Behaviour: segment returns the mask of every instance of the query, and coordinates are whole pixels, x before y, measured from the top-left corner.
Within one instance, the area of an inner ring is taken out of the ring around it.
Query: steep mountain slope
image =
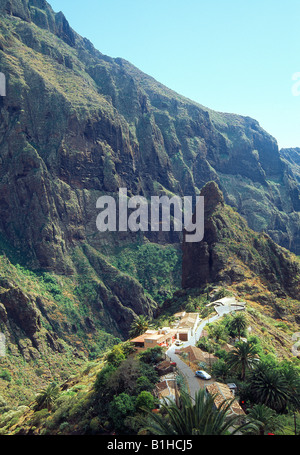
[[[0,256],[0,355],[4,352],[4,356],[0,356],[0,396],[4,396],[10,404],[32,400],[35,392],[54,380],[60,381],[76,372],[82,364],[97,357],[110,346],[114,345],[127,336],[128,328],[135,314],[134,310],[138,313],[152,315],[151,299],[145,296],[143,288],[133,278],[121,273],[107,263],[101,255],[93,256],[95,270],[101,266],[102,281],[98,278],[93,269],[88,264],[85,256],[78,250],[78,260],[81,261],[82,274],[70,277],[46,273],[34,273],[18,265],[14,266],[5,256]],[[5,342],[3,346],[3,334]]]
[[[298,148],[293,148],[289,149],[282,149],[280,150],[280,154],[283,159],[287,164],[290,170],[292,176],[299,182],[300,182],[300,149]]]
[[[198,243],[191,243],[183,242],[182,277],[182,285],[183,289],[194,288],[200,288],[212,283],[231,287],[250,300],[273,308],[273,317],[280,317],[284,315],[294,322],[300,324],[300,313],[299,309],[300,297],[300,262],[298,258],[287,250],[279,246],[265,233],[257,233],[251,230],[244,219],[235,211],[224,203],[224,199],[222,193],[215,182],[210,182],[202,189],[201,193],[205,198],[205,232],[203,241]]]
[[[14,0],[9,2],[1,0],[1,69],[7,76],[7,98],[1,98],[1,231],[13,246],[25,253],[33,266],[71,273],[74,268],[68,252],[78,243],[87,242],[98,250],[107,242],[107,236],[101,236],[95,229],[95,201],[102,192],[116,192],[120,186],[126,186],[132,194],[153,195],[166,190],[172,193],[194,195],[209,180],[216,180],[224,192],[226,200],[236,207],[255,230],[265,230],[279,243],[299,253],[299,187],[289,174],[285,164],[280,157],[275,139],[262,130],[255,120],[234,115],[214,112],[178,95],[142,73],[124,60],[110,58],[95,50],[89,42],[75,33],[61,13],[55,14],[45,0]]]
[[[116,195],[119,187],[127,187],[129,196],[139,194],[147,197],[157,194],[197,195],[206,182],[215,179],[224,193],[225,200],[236,208],[256,231],[264,230],[277,242],[295,252],[300,253],[299,227],[300,215],[299,184],[280,155],[275,139],[269,135],[251,118],[214,112],[171,91],[124,60],[110,58],[97,51],[89,41],[72,30],[63,14],[54,12],[46,0],[0,0],[0,71],[5,74],[7,82],[7,97],[0,97],[0,248],[13,264],[21,263],[35,272],[37,278],[46,271],[55,273],[52,291],[56,296],[51,305],[45,305],[28,291],[11,278],[12,271],[3,266],[0,315],[2,332],[9,326],[12,342],[24,357],[17,340],[24,338],[32,360],[39,350],[32,337],[41,334],[42,344],[51,349],[53,333],[69,347],[89,334],[92,344],[101,337],[103,330],[126,339],[131,322],[137,314],[154,315],[157,305],[152,296],[165,296],[165,286],[152,275],[147,286],[130,271],[124,257],[130,249],[142,257],[146,238],[140,233],[99,233],[96,228],[96,200],[103,194]],[[146,235],[162,251],[171,251],[172,261],[178,264],[180,235],[161,232]],[[31,313],[28,321],[22,319],[13,305],[16,294],[24,304],[24,313]],[[63,308],[70,333],[57,323],[55,313]],[[62,297],[67,282],[72,305]],[[149,260],[156,265],[156,260],[144,253],[145,271]],[[61,276],[60,293],[56,294],[56,282]]]

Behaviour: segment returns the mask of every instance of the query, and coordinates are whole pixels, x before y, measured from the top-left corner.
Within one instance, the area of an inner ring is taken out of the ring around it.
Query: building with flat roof
[[[162,328],[157,331],[149,330],[143,334],[129,341],[134,345],[134,347],[141,350],[155,347],[156,346],[160,346],[167,347],[171,345],[175,340],[176,332],[169,328]]]
[[[182,341],[187,341],[189,340],[191,336],[193,336],[197,328],[200,319],[199,318],[199,314],[197,313],[189,313],[184,312],[180,313],[175,314],[179,320],[177,323],[174,327],[175,330],[176,328],[177,334],[177,338],[181,340]]]
[[[161,346],[168,347],[177,339],[184,341],[188,341],[194,334],[197,328],[199,321],[199,313],[189,313],[183,312],[177,314],[178,320],[176,324],[172,328],[168,327],[164,327],[157,330],[148,330],[143,334],[129,341],[134,345],[134,347],[140,350],[146,349],[157,346],[157,345]]]

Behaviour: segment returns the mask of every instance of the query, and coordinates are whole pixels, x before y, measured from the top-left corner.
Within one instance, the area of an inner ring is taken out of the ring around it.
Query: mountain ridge
[[[139,194],[148,198],[153,195],[197,195],[208,181],[215,180],[222,190],[225,200],[242,214],[254,230],[265,231],[278,243],[296,252],[300,249],[299,223],[300,189],[287,164],[280,156],[276,140],[261,129],[257,121],[248,117],[214,112],[176,94],[122,59],[113,59],[98,52],[90,42],[73,31],[61,13],[55,13],[45,0],[1,0],[0,49],[0,68],[7,76],[7,97],[0,97],[0,157],[0,233],[3,252],[15,251],[31,269],[49,271],[76,277],[81,270],[74,258],[74,250],[79,249],[89,264],[97,264],[97,251],[113,257],[120,248],[150,242],[162,246],[170,244],[178,248],[182,237],[176,232],[150,233],[144,236],[139,233],[99,233],[96,228],[96,200],[105,193],[115,196],[120,187],[127,187],[129,196]],[[106,313],[118,314],[117,307],[123,314],[122,322],[128,315],[128,295],[106,300]],[[153,303],[146,303],[148,297],[137,289],[136,311],[140,314],[144,303],[150,314]],[[125,335],[135,314],[131,307],[127,325],[120,322],[119,329]],[[102,281],[101,268],[92,275]],[[115,281],[110,291],[118,292]],[[100,301],[104,294],[97,287]]]

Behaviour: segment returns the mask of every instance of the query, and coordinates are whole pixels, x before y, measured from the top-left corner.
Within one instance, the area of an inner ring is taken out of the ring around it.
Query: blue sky
[[[294,84],[292,77],[297,73],[300,81],[300,0],[116,0],[48,0],[55,11],[63,11],[74,30],[91,41],[98,50],[112,57],[122,57],[173,90],[212,109],[250,116],[258,120],[262,127],[277,139],[280,147],[300,147],[300,95],[300,89],[291,90]]]

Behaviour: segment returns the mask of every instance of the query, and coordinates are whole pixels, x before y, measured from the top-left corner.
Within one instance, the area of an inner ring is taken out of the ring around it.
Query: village
[[[246,415],[235,396],[237,386],[233,383],[223,383],[215,381],[207,372],[218,358],[196,346],[197,341],[206,334],[205,325],[218,319],[227,313],[245,310],[245,303],[236,301],[235,297],[227,297],[208,304],[214,307],[215,313],[202,320],[197,313],[179,312],[174,315],[175,320],[170,327],[164,327],[157,330],[148,330],[141,335],[129,340],[138,352],[157,346],[163,347],[165,352],[165,359],[155,366],[161,381],[156,385],[156,395],[162,405],[168,399],[178,404],[179,398],[178,376],[183,377],[190,396],[194,399],[196,392],[202,388],[209,395],[213,396],[215,408],[219,408],[225,400],[232,400],[228,416],[239,416],[239,421],[243,421]],[[234,339],[233,344],[225,343],[222,348],[228,352],[234,349]]]

